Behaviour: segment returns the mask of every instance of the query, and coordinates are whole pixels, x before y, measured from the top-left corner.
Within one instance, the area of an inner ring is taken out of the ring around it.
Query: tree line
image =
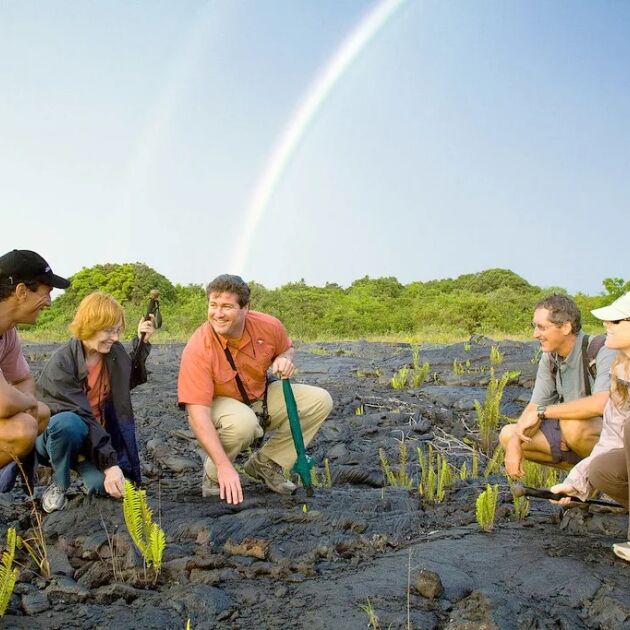
[[[495,337],[528,335],[533,307],[538,300],[552,292],[568,293],[560,287],[542,288],[531,284],[508,269],[491,269],[445,279],[402,284],[394,277],[371,278],[366,275],[346,288],[332,282],[320,287],[308,285],[302,279],[271,290],[254,281],[249,282],[252,291],[251,308],[272,314],[281,319],[293,337],[300,339],[342,339],[385,337],[441,341],[466,338],[473,334],[482,334]],[[150,290],[156,288],[160,291],[164,326],[159,337],[161,341],[185,340],[206,317],[207,304],[204,287],[192,284],[185,286],[171,283],[166,277],[142,263],[98,265],[83,269],[71,277],[71,287],[53,301],[52,307],[41,314],[37,324],[24,328],[26,339],[58,341],[68,337],[68,326],[81,299],[90,292],[100,290],[111,294],[126,308],[127,338],[134,334],[135,324],[144,312]],[[590,332],[601,332],[601,324],[590,315],[590,310],[603,305],[630,290],[630,282],[619,278],[603,279],[603,293],[593,296],[579,293],[573,296],[582,311],[584,328]]]

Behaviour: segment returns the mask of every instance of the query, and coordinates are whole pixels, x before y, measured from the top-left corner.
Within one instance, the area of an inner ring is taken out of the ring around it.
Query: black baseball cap
[[[0,257],[0,284],[6,286],[16,286],[21,282],[27,282],[36,281],[49,286],[60,289],[65,289],[70,286],[70,282],[66,279],[54,274],[45,259],[35,252],[28,250],[19,250],[15,249]]]

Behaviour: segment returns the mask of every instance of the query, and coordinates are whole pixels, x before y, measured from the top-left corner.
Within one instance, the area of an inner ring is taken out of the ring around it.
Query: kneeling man
[[[575,302],[566,296],[555,294],[541,300],[536,306],[532,323],[534,337],[539,341],[542,352],[531,399],[516,424],[504,426],[499,437],[505,450],[505,464],[508,474],[515,479],[524,475],[522,463],[524,459],[568,470],[576,463],[589,455],[601,432],[603,410],[608,400],[610,369],[616,352],[603,346],[603,338],[590,338],[581,331],[581,314]]]
[[[25,459],[32,453],[36,437],[46,428],[50,415],[48,407],[37,400],[35,383],[23,354],[15,325],[22,323],[33,324],[42,310],[50,306],[52,288],[66,289],[71,285],[69,281],[54,274],[45,260],[38,254],[29,250],[13,250],[0,257],[0,492],[12,489],[17,472],[13,460]],[[28,465],[34,466],[34,459]]]
[[[180,406],[185,406],[192,430],[206,453],[202,491],[203,496],[217,495],[229,503],[240,503],[243,499],[240,478],[232,463],[238,454],[264,434],[257,415],[268,411],[267,429],[274,434],[243,466],[248,475],[265,483],[273,491],[282,494],[292,494],[297,487],[283,476],[283,469],[291,468],[297,457],[291,434],[280,381],[268,383],[267,370],[282,378],[291,378],[295,370],[292,344],[282,323],[273,316],[249,310],[250,288],[239,276],[223,274],[208,283],[208,321],[196,330],[183,351],[178,381],[178,397]],[[331,395],[321,388],[301,384],[293,386],[305,444],[309,443],[332,408]]]

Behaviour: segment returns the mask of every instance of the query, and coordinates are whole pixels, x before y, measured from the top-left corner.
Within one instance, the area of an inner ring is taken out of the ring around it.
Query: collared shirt
[[[8,383],[11,384],[19,382],[30,376],[30,370],[21,350],[21,346],[15,326],[3,333],[0,339],[0,372]]]
[[[615,395],[612,394],[604,410],[602,428],[600,436],[590,455],[581,461],[573,467],[563,483],[569,484],[577,490],[576,496],[583,500],[587,499],[594,489],[589,482],[589,466],[594,457],[615,449],[624,449],[624,425],[630,414],[630,400],[619,406],[614,402]],[[622,365],[617,365],[617,376],[625,381],[630,380],[630,375],[622,373]]]
[[[582,341],[585,335],[581,331],[576,337],[575,343],[569,355],[564,359],[553,353],[543,353],[539,363],[536,379],[531,398],[531,402],[537,405],[548,405],[575,400],[586,396],[586,391],[582,358]],[[608,391],[610,384],[610,371],[615,355],[615,351],[602,345],[596,357],[596,378],[592,379],[589,373],[592,394],[602,391]],[[555,362],[558,368],[554,379],[552,367]]]
[[[193,404],[211,406],[214,398],[220,396],[242,400],[235,378],[238,373],[251,402],[262,397],[265,389],[266,373],[276,357],[292,347],[292,343],[282,323],[276,318],[266,314],[249,310],[245,317],[245,328],[242,336],[236,343],[227,345],[236,366],[237,372],[232,369],[225,355],[226,340],[220,336],[215,334],[209,322],[205,323],[196,330],[183,351],[178,380],[178,398],[180,405]]]

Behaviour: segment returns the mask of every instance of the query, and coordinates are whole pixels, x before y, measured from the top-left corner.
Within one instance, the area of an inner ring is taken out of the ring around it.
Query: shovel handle
[[[576,497],[563,493],[554,493],[547,489],[535,488],[525,486],[515,485],[512,488],[512,493],[514,497],[520,497],[525,496],[544,499],[553,500],[557,501],[562,498],[568,498],[573,502],[594,505],[599,505],[607,507],[623,507],[614,502],[592,499],[582,500]]]

